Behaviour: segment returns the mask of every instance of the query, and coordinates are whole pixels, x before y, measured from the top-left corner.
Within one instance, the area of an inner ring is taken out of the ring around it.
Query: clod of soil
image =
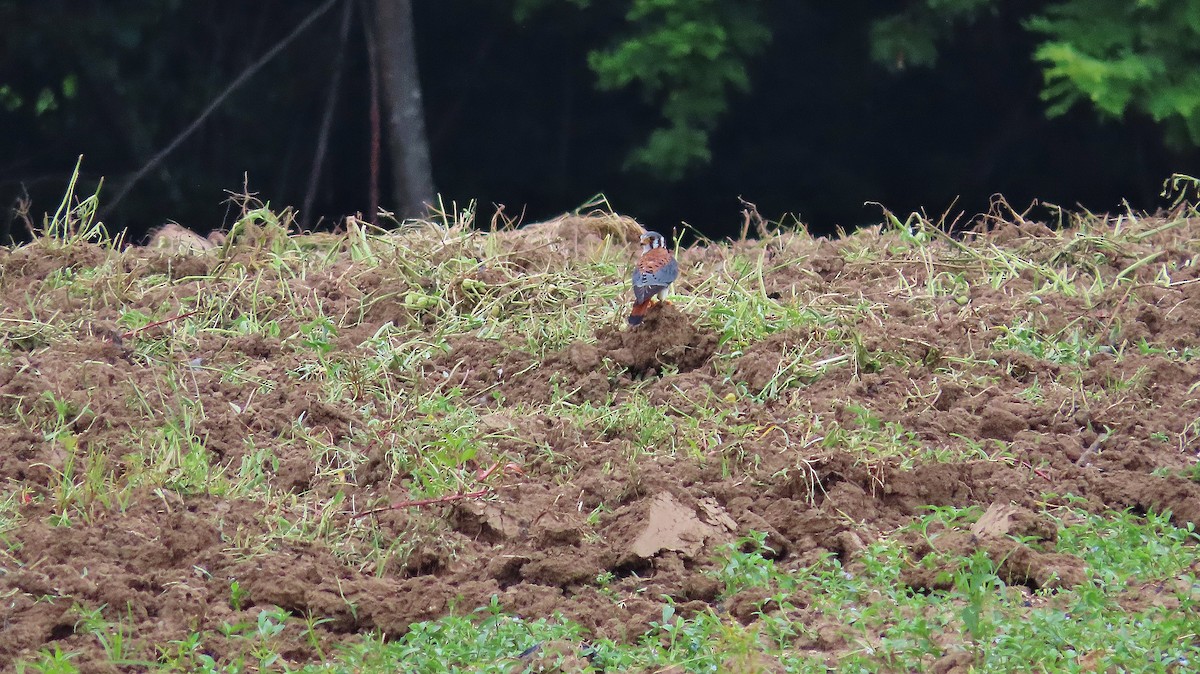
[[[913,552],[917,558],[936,553],[939,557],[968,558],[977,550],[983,549],[996,566],[997,575],[1009,585],[1025,585],[1031,590],[1072,588],[1086,581],[1087,569],[1083,561],[1071,555],[1046,552],[1032,548],[1031,543],[1052,545],[1057,536],[1057,531],[1052,523],[1025,509],[1007,504],[992,504],[980,519],[966,531],[947,531],[916,543]],[[955,562],[945,562],[932,566],[919,566],[906,569],[902,575],[903,582],[922,591],[949,590],[953,586],[950,580]]]
[[[706,364],[716,349],[718,338],[713,332],[698,328],[692,318],[682,313],[672,303],[662,303],[650,309],[642,324],[628,329],[604,328],[596,334],[598,351],[627,369],[635,377],[652,376],[661,373],[664,367],[672,367],[682,373],[697,369]]]
[[[640,505],[623,516],[632,520],[623,537],[631,537],[619,559],[619,564],[627,564],[635,560],[647,560],[664,551],[680,552],[685,558],[695,558],[705,547],[730,540],[730,534],[736,525],[723,510],[713,502],[702,506],[702,511],[708,521],[702,520],[696,509],[686,506],[668,492],[663,492],[649,499],[649,505]]]

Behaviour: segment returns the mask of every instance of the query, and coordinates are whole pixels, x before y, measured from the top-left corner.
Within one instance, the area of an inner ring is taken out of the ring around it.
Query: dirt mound
[[[606,328],[597,332],[597,348],[602,356],[610,358],[636,377],[654,376],[668,367],[682,374],[701,367],[709,361],[717,346],[717,336],[712,332],[698,328],[692,319],[679,311],[673,304],[665,303],[652,308],[642,324],[631,329]]]
[[[606,247],[621,247],[639,240],[644,228],[632,218],[612,213],[597,213],[589,215],[577,215],[567,214],[545,222],[527,224],[517,229],[496,231],[490,235],[506,250],[507,255],[526,268],[558,268],[563,260],[589,259]]]
[[[1056,525],[1025,509],[1005,504],[993,504],[969,530],[951,530],[920,539],[910,545],[911,553],[918,564],[905,570],[902,581],[919,591],[951,590],[954,566],[962,562],[948,562],[943,560],[970,558],[975,551],[983,551],[994,565],[998,576],[1007,584],[1027,586],[1030,590],[1072,588],[1086,581],[1087,571],[1084,561],[1071,555],[1050,553],[1038,548],[1053,544],[1057,537]],[[933,564],[921,564],[927,558],[933,559]]]

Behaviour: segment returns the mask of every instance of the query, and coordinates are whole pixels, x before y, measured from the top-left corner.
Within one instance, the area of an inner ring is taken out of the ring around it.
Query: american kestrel
[[[656,295],[660,301],[664,301],[667,295],[668,287],[678,276],[679,272],[678,264],[667,247],[663,235],[649,230],[641,236],[642,253],[636,262],[632,274],[632,284],[635,301],[627,322],[632,326],[640,325],[652,302]]]

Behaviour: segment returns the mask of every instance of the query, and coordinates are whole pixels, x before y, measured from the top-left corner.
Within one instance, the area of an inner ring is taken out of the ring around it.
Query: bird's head
[[[640,242],[642,246],[643,254],[653,249],[665,247],[665,238],[660,234],[653,231],[646,231],[641,237]]]

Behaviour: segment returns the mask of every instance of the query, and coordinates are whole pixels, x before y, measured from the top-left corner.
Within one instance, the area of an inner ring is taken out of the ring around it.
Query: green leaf
[[[1061,0],[1044,4],[1037,13],[1024,18],[1025,29],[1042,38],[1031,58],[1042,66],[1044,84],[1039,96],[1047,103],[1046,116],[1057,117],[1083,102],[1101,116],[1121,118],[1131,113],[1145,114],[1161,125],[1168,144],[1200,144],[1200,0],[1136,0]],[[876,20],[871,27],[871,53],[873,60],[893,70],[936,64],[939,45],[952,37],[956,26],[973,21],[1000,6],[995,0],[927,0],[913,4],[905,11]]]
[[[8,85],[0,85],[0,103],[8,112],[13,112],[20,108],[24,102],[22,97]]]
[[[48,88],[44,88],[40,91],[34,106],[36,116],[40,116],[48,112],[57,109],[58,105],[57,99],[53,91]]]
[[[66,99],[74,99],[77,94],[78,88],[78,77],[74,73],[66,76],[63,80],[61,89],[63,97]]]
[[[625,17],[631,33],[605,47],[591,52],[587,61],[597,76],[597,87],[607,90],[637,87],[648,103],[659,106],[666,123],[652,132],[645,142],[630,153],[625,168],[641,170],[666,182],[682,179],[690,169],[710,162],[709,133],[727,111],[730,91],[745,91],[751,86],[745,62],[770,40],[770,30],[755,17],[753,3],[734,5],[713,0],[632,0]]]

